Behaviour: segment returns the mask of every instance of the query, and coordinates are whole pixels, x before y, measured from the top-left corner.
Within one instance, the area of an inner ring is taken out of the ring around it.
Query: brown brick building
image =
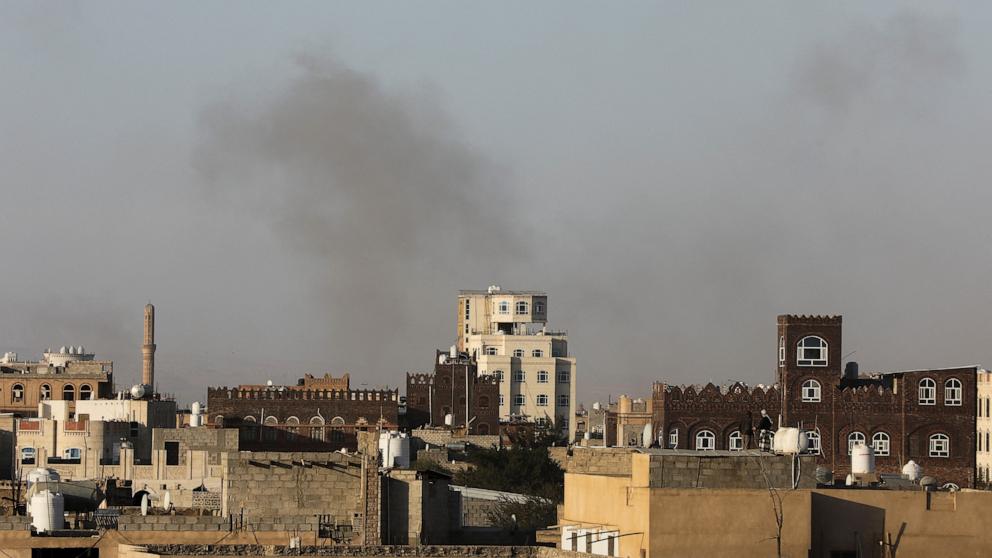
[[[75,401],[114,397],[113,376],[113,362],[104,360],[95,360],[94,355],[81,347],[63,347],[58,351],[47,350],[40,361],[19,361],[15,353],[6,353],[0,360],[0,412],[26,417],[36,417],[40,401],[57,400]],[[70,409],[74,409],[74,403],[70,403]]]
[[[407,424],[411,429],[426,425],[443,426],[446,414],[453,414],[452,426],[464,426],[468,415],[470,434],[497,434],[499,430],[499,389],[498,378],[494,375],[478,375],[476,361],[464,354],[452,357],[447,353],[437,350],[434,373],[407,373]]]
[[[965,367],[859,375],[856,362],[842,367],[842,317],[782,315],[778,317],[778,369],[776,386],[750,388],[740,382],[722,390],[711,384],[701,388],[691,386],[682,388],[657,382],[653,388],[653,428],[665,446],[692,449],[737,449],[741,446],[740,424],[745,412],[752,411],[755,427],[764,408],[776,423],[781,413],[783,425],[798,426],[807,432],[811,450],[818,453],[817,463],[832,469],[835,478],[843,478],[850,470],[850,447],[859,441],[874,447],[877,471],[896,474],[911,459],[922,466],[924,474],[965,487],[974,486],[975,474],[976,389],[977,367]]]
[[[208,388],[207,415],[208,423],[215,426],[238,427],[241,433],[240,447],[245,450],[320,450],[344,448],[357,449],[357,432],[378,429],[398,429],[399,392],[394,389],[351,389],[347,375],[342,378],[315,378],[308,375],[295,386],[241,385],[237,387]],[[337,386],[333,388],[322,387],[328,385]]]

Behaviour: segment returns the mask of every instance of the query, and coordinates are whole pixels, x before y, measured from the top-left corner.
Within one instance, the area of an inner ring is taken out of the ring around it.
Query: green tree
[[[547,499],[554,504],[563,500],[564,472],[550,457],[547,447],[514,447],[500,450],[485,449],[472,452],[467,458],[472,467],[456,474],[454,480],[457,485],[523,494]]]

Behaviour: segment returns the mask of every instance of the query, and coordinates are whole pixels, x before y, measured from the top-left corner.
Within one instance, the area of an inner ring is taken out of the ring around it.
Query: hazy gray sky
[[[621,392],[648,395],[651,382],[772,381],[776,355],[775,316],[780,313],[844,314],[846,348],[866,371],[992,363],[988,316],[992,307],[988,136],[992,130],[992,7],[984,3],[572,2],[329,2],[0,3],[0,164],[3,196],[0,348],[35,357],[46,347],[79,343],[116,362],[118,385],[139,377],[142,305],[157,304],[158,382],[185,401],[204,398],[207,385],[293,381],[306,372],[351,372],[354,383],[402,386],[405,371],[430,369],[434,350],[454,342],[456,291],[495,283],[509,289],[546,289],[552,326],[567,329],[579,369],[579,395],[586,401]]]

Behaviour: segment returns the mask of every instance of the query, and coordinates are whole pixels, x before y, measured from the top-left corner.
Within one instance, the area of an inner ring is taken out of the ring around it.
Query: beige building
[[[977,374],[976,447],[976,481],[978,486],[986,486],[992,482],[992,431],[992,372],[980,368]]]
[[[457,350],[471,354],[477,360],[479,373],[496,375],[500,380],[500,420],[522,419],[554,423],[572,441],[575,435],[574,417],[576,393],[576,360],[569,352],[566,332],[548,330],[548,298],[545,293],[533,291],[505,291],[496,285],[482,291],[465,290],[459,293],[457,328]]]
[[[14,413],[20,416],[34,416],[40,402],[56,400],[69,401],[70,410],[75,406],[73,402],[113,396],[113,365],[111,361],[96,360],[95,355],[81,346],[68,348],[63,346],[58,351],[46,350],[39,361],[21,360],[16,353],[6,352],[0,359],[0,412]]]

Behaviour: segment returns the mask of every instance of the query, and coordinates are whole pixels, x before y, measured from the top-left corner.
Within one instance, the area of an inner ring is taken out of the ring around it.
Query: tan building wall
[[[992,372],[985,370],[979,370],[977,374],[976,446],[976,474],[978,486],[985,487],[992,481]]]

